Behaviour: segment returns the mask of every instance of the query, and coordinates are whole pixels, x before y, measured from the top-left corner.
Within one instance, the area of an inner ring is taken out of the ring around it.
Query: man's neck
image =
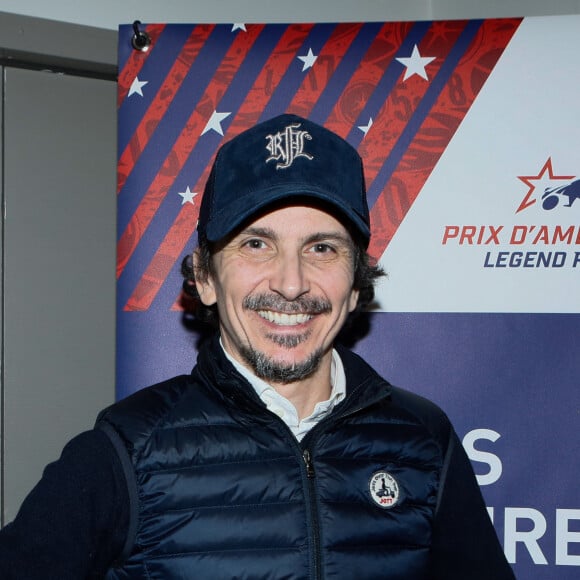
[[[328,400],[330,396],[332,387],[331,382],[331,369],[332,357],[328,356],[325,360],[321,361],[320,366],[314,374],[303,380],[290,383],[269,383],[278,393],[290,401],[296,409],[300,420],[311,415],[317,403]]]

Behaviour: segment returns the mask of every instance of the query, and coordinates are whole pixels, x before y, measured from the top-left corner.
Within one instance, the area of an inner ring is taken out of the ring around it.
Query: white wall
[[[224,22],[375,21],[416,20],[521,16],[580,13],[580,0],[291,0],[214,0],[210,2],[201,0],[104,0],[0,0],[0,11],[109,29],[116,29],[118,25],[139,20],[143,22]]]

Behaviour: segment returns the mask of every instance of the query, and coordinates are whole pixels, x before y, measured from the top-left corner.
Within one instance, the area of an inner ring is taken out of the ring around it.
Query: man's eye
[[[312,245],[308,251],[311,256],[316,257],[322,259],[328,259],[336,255],[336,249],[333,245],[326,243],[320,242]]]
[[[328,253],[333,251],[333,249],[329,244],[323,243],[317,243],[312,247],[312,251],[316,253]]]
[[[264,247],[265,247],[265,242],[264,244],[263,240],[257,239],[250,239],[245,242],[244,245],[250,249],[260,249]]]

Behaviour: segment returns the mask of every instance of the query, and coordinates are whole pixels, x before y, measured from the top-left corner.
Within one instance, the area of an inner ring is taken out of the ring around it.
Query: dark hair
[[[216,305],[206,306],[201,302],[195,282],[196,278],[204,281],[213,271],[213,264],[212,257],[216,250],[215,245],[208,241],[203,235],[199,237],[197,251],[197,265],[195,269],[192,255],[188,254],[182,261],[181,272],[184,278],[183,285],[185,308],[193,313],[199,321],[218,327],[219,323],[219,317]],[[359,291],[357,306],[345,323],[345,327],[349,327],[358,316],[362,312],[373,302],[375,294],[374,288],[376,280],[385,274],[382,268],[376,264],[366,251],[364,244],[354,242],[354,278],[353,285],[354,289]]]

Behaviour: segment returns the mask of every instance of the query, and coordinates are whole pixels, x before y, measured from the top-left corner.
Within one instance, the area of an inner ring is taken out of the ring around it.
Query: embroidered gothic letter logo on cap
[[[382,508],[391,508],[398,504],[400,494],[398,484],[394,477],[387,472],[383,471],[374,473],[371,478],[369,484],[370,495],[376,504]]]
[[[313,156],[304,151],[305,140],[311,140],[312,136],[305,130],[300,130],[301,124],[297,123],[286,126],[283,132],[272,134],[266,136],[267,142],[266,147],[270,155],[265,162],[278,161],[275,169],[285,169],[291,166],[295,159],[302,157],[312,161]]]

